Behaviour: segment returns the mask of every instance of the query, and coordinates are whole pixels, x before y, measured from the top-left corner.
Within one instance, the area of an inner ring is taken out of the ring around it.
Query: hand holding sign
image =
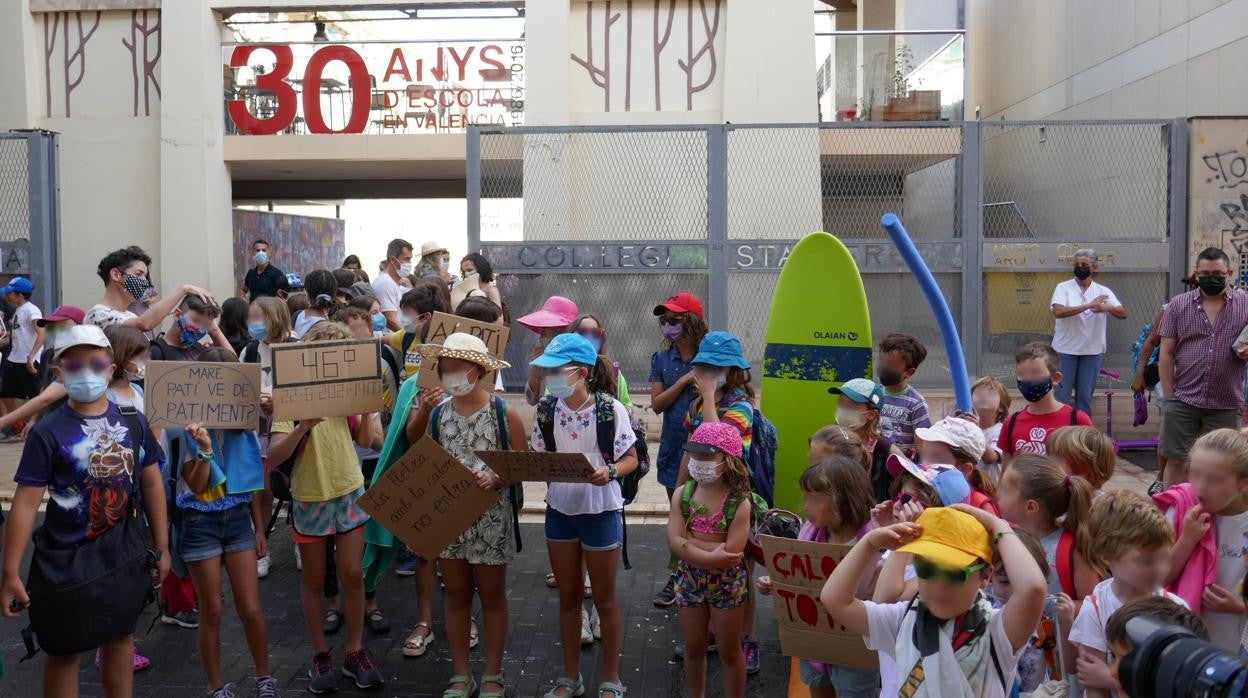
[[[195,422],[209,429],[232,429],[255,430],[259,424],[260,365],[256,364],[240,364],[209,362],[180,362],[150,361],[145,384],[146,414],[153,429],[181,428]]]
[[[273,412],[277,420],[303,420],[315,417],[328,417],[364,414],[380,411],[382,404],[382,382],[380,346],[375,339],[280,344],[272,346]]]

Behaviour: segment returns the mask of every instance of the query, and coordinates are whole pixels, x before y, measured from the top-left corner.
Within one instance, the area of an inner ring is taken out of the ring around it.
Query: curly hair
[[[107,286],[111,271],[115,269],[122,270],[137,261],[141,261],[150,268],[152,261],[151,257],[141,248],[137,246],[130,246],[109,253],[98,263],[97,274]]]

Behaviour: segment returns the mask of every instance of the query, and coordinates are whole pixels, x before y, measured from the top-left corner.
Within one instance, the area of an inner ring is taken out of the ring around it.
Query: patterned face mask
[[[124,275],[122,282],[123,287],[135,300],[140,300],[144,298],[147,292],[153,286],[146,278],[136,275]]]

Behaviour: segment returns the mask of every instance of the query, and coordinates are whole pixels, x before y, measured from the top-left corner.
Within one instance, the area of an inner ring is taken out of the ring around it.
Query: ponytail
[[[966,479],[972,488],[980,492],[990,498],[995,498],[997,493],[997,487],[986,473],[977,467],[972,466],[970,473],[966,475]]]
[[[1092,533],[1087,521],[1096,489],[1091,482],[1083,477],[1077,475],[1064,477],[1064,485],[1068,494],[1068,503],[1062,524],[1063,529],[1075,536],[1075,548],[1087,564],[1095,570],[1098,576],[1104,577],[1107,572],[1095,554],[1093,548]]]
[[[1020,456],[1011,463],[1009,470],[1014,473],[1022,500],[1035,500],[1044,508],[1050,518],[1051,524],[1062,528],[1075,536],[1077,553],[1100,575],[1104,577],[1104,572],[1094,551],[1088,518],[1096,488],[1082,476],[1068,476],[1056,462],[1045,456],[1027,454]]]
[[[586,387],[591,393],[600,392],[605,393],[613,397],[617,395],[617,380],[615,374],[614,364],[604,356],[599,355],[594,366],[584,366],[589,369],[589,374],[586,380]]]

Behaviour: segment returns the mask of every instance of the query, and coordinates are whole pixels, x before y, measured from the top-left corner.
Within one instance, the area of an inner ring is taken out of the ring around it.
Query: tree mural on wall
[[[661,67],[661,54],[670,39],[676,13],[675,6],[676,0],[669,0],[669,6],[667,12],[666,26],[660,39],[659,24],[659,19],[662,0],[654,0],[654,16],[653,53],[655,101],[655,111],[662,111],[660,65]]]
[[[153,87],[159,100],[161,93],[161,88],[155,71],[162,52],[160,25],[160,12],[154,12],[151,19],[147,10],[136,10],[131,12],[131,33],[129,41],[123,37],[120,42],[130,51],[133,74],[133,115],[137,117],[139,113],[139,89],[141,83],[143,90],[144,116],[151,116],[151,99],[150,92]],[[154,54],[152,44],[154,39]]]
[[[71,108],[72,94],[85,77],[86,61],[86,45],[100,25],[102,11],[94,11],[94,20],[89,29],[84,28],[83,12],[44,13],[44,47],[45,69],[46,113],[48,117],[52,117],[51,65],[56,46],[58,27],[62,29],[63,71],[65,86],[65,116],[69,118],[72,114]],[[76,44],[71,51],[70,36],[71,14],[76,25]],[[77,77],[70,77],[76,67]]]
[[[688,38],[687,51],[687,60],[677,60],[679,66],[686,74],[687,111],[693,111],[693,95],[706,89],[713,82],[717,72],[717,58],[714,43],[719,30],[720,16],[720,0],[713,0],[713,21],[708,14],[706,0],[698,0],[705,40],[695,53],[693,40],[694,18],[693,3],[689,2],[688,9],[687,34]],[[704,57],[709,59],[709,69],[705,80],[695,85],[694,80],[694,70]]]
[[[611,10],[612,0],[606,0],[603,21],[603,46],[601,67],[595,62],[593,46],[593,27],[594,7],[596,3],[592,1],[587,3],[586,20],[586,51],[585,58],[578,57],[575,53],[570,54],[570,59],[587,70],[593,84],[601,88],[604,94],[604,111],[610,111],[610,45],[611,27],[620,17],[619,13],[612,14]]]

